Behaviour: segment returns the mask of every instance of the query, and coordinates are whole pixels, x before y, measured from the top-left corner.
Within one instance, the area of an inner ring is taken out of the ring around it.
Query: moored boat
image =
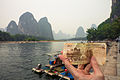
[[[69,71],[66,71],[66,68],[64,64],[61,63],[63,62],[59,59],[58,55],[57,58],[56,56],[54,61],[49,61],[49,64],[44,67],[40,67],[43,65],[39,64],[38,65],[36,68],[32,68],[33,71],[39,73],[45,73],[51,76],[57,76],[61,78],[59,79],[72,80],[73,80],[73,78],[71,74],[70,75]],[[67,74],[66,75],[66,73],[67,73]]]

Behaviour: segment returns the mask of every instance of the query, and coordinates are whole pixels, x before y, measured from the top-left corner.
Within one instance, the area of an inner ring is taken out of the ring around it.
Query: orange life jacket
[[[54,61],[54,64],[56,64],[56,61]]]

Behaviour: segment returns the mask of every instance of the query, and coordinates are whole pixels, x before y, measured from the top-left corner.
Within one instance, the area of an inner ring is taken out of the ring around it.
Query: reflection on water
[[[42,43],[33,43],[17,44],[0,44],[0,80],[53,80],[52,78],[44,76],[45,75],[40,75],[33,73],[31,69],[37,65],[38,63],[42,63],[43,65],[43,66],[48,63],[48,60],[52,57],[48,56],[57,52],[57,51],[61,51],[63,47],[64,43],[65,42],[42,42],[44,43],[40,42]]]

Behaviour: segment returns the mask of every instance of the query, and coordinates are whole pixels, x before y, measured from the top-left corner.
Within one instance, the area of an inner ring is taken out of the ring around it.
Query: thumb
[[[95,74],[102,74],[102,73],[99,67],[95,57],[93,55],[91,59],[91,64]]]
[[[65,66],[73,76],[77,76],[75,74],[77,73],[77,69],[73,66],[71,64],[63,55],[59,55],[59,58],[64,62]]]

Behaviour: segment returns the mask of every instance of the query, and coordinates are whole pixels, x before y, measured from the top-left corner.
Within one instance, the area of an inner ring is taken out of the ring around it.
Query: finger
[[[91,60],[91,64],[95,74],[101,74],[101,71],[96,60],[94,56],[92,56]]]
[[[63,51],[61,51],[61,54],[63,54]]]
[[[90,69],[92,68],[91,64],[89,64],[85,67],[84,72],[85,74],[89,74]]]
[[[92,67],[91,64],[88,64],[85,68],[84,70],[88,72],[89,72]]]
[[[79,64],[78,67],[78,69],[83,70],[84,68],[84,64]]]
[[[75,78],[77,71],[77,69],[73,66],[72,66],[68,60],[62,55],[59,55],[59,57],[64,63],[66,67],[69,71]]]

